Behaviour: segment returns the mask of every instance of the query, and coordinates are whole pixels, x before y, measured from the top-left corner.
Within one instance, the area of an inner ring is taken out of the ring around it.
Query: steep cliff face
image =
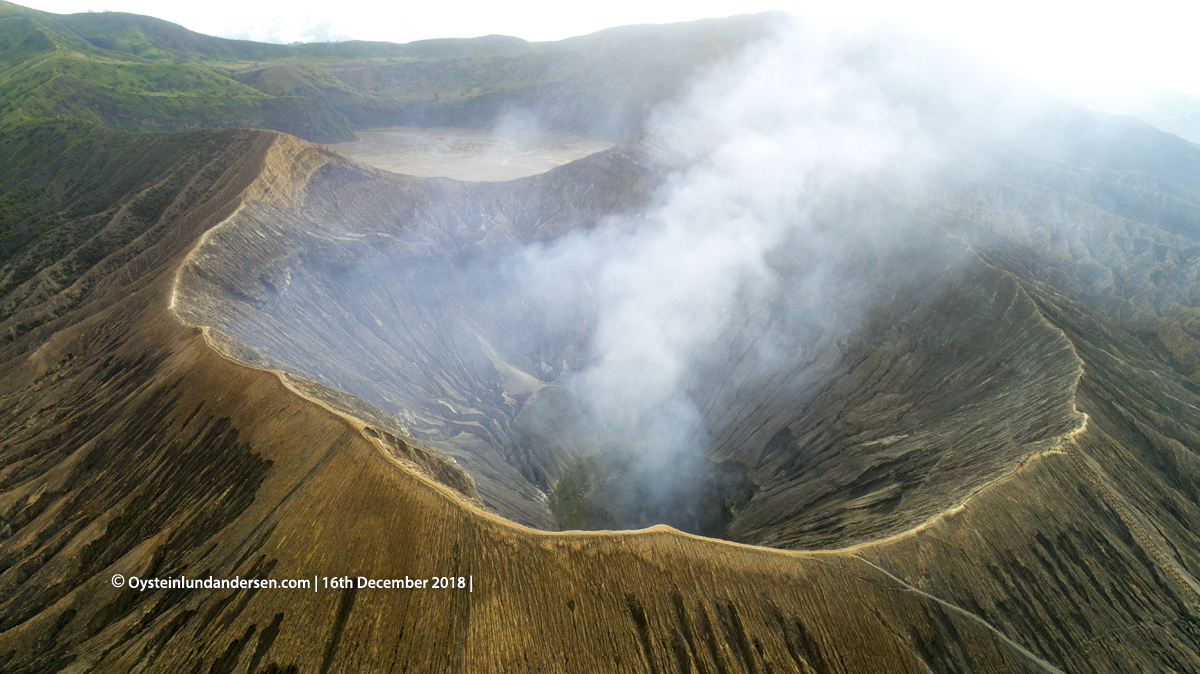
[[[543,528],[553,527],[543,494],[572,456],[586,449],[577,436],[548,437],[522,425],[522,411],[541,406],[578,405],[524,353],[505,341],[512,298],[501,298],[489,285],[496,277],[468,274],[464,261],[488,266],[487,251],[593,224],[603,214],[625,211],[645,202],[660,176],[659,161],[628,147],[594,156],[532,180],[496,186],[397,176],[354,164],[322,148],[289,140],[278,143],[256,193],[237,214],[207,236],[181,270],[173,307],[189,324],[210,326],[248,348],[239,358],[261,366],[287,370],[349,392],[382,409],[407,434],[454,457],[474,476],[485,502],[515,520]],[[557,363],[552,352],[539,357]]]

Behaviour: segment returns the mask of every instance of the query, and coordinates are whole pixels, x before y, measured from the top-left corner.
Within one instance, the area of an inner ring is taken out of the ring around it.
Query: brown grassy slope
[[[694,538],[661,528],[640,533],[548,534],[517,527],[480,510],[451,490],[396,465],[348,420],[294,395],[274,374],[239,366],[216,355],[198,330],[181,326],[168,308],[174,268],[201,232],[232,211],[278,137],[264,132],[231,144],[228,171],[238,179],[209,195],[207,217],[181,215],[171,227],[181,235],[103,310],[89,315],[85,305],[56,324],[57,331],[4,366],[0,419],[3,434],[0,510],[4,513],[0,558],[0,665],[7,671],[319,672],[364,671],[606,671],[799,672],[1056,671],[1021,652],[1018,643],[1067,671],[1129,671],[1135,667],[1195,669],[1195,646],[1184,642],[1196,619],[1195,609],[1063,455],[1053,455],[980,493],[957,514],[882,546],[836,553],[788,553]],[[145,576],[390,577],[472,576],[474,591],[344,590],[210,590],[137,592],[111,587],[112,573]],[[1041,537],[1057,541],[1064,536],[1094,541],[1075,562],[1043,565],[1035,553]],[[1090,575],[1110,599],[1069,581]],[[1169,641],[1165,656],[1150,649],[1156,639]],[[1120,602],[1132,592],[1139,597],[1129,611]],[[899,581],[854,555],[900,574]]]

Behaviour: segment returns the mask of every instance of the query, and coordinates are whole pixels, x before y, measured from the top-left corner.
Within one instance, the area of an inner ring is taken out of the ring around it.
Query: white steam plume
[[[781,277],[768,258],[786,241],[797,243],[812,262],[804,270],[807,286],[824,284],[825,264],[851,236],[894,237],[883,221],[846,220],[833,226],[815,224],[814,214],[831,195],[847,195],[863,183],[907,181],[923,174],[934,161],[933,142],[920,128],[915,111],[889,100],[874,78],[855,67],[855,44],[828,38],[818,42],[811,33],[795,28],[752,48],[734,63],[710,71],[683,101],[654,115],[651,134],[704,148],[700,162],[669,180],[654,208],[636,222],[608,221],[589,233],[573,235],[528,252],[524,293],[541,298],[563,300],[588,287],[595,314],[592,364],[571,382],[606,434],[638,452],[647,468],[657,470],[699,439],[703,415],[687,392],[698,360],[719,340],[742,333],[734,322],[747,317],[739,307],[766,305],[780,290]],[[771,368],[770,346],[741,344],[738,349],[756,351],[760,372]]]

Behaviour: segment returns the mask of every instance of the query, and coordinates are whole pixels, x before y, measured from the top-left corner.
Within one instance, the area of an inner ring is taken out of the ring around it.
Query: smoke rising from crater
[[[865,307],[863,293],[847,284],[848,260],[885,253],[910,228],[907,219],[891,201],[916,190],[937,160],[936,143],[919,122],[917,112],[880,90],[880,72],[862,66],[873,55],[860,43],[793,27],[704,75],[682,101],[655,112],[648,135],[652,145],[686,164],[672,176],[651,207],[634,219],[609,219],[592,231],[573,234],[525,251],[521,293],[545,306],[588,305],[594,313],[588,365],[569,382],[606,437],[636,451],[647,470],[665,470],[682,452],[712,449],[706,420],[720,420],[719,406],[789,370],[825,337],[852,329]]]
[[[637,457],[629,500],[636,503],[693,489],[677,464],[695,456],[738,463],[754,471],[775,470],[760,460],[775,435],[798,419],[813,391],[836,383],[846,366],[875,309],[906,310],[891,299],[913,295],[897,287],[931,275],[916,270],[955,263],[937,229],[936,184],[971,172],[971,147],[989,142],[978,131],[1012,128],[1014,99],[992,84],[976,85],[977,69],[872,36],[832,36],[794,27],[705,72],[681,99],[655,111],[645,137],[556,172],[512,182],[480,183],[398,178],[334,160],[308,183],[303,203],[249,207],[211,240],[227,248],[255,252],[253,269],[230,272],[228,289],[195,274],[179,291],[200,307],[205,293],[223,298],[219,317],[195,318],[254,348],[264,364],[286,368],[375,404],[421,443],[455,457],[474,476],[486,504],[525,524],[553,527],[544,496],[577,458],[616,445]],[[537,127],[538,119],[513,109],[498,133]],[[798,449],[775,446],[772,461],[792,460]]]

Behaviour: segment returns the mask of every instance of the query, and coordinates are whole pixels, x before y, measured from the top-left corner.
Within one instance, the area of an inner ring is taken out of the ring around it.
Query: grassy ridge
[[[197,35],[172,24],[133,15],[101,16],[113,29],[113,39],[98,38],[95,29],[103,26],[83,15],[60,17],[0,2],[0,128],[41,120],[77,119],[125,131],[185,130],[202,128],[255,127],[274,128],[315,140],[340,140],[354,137],[350,123],[322,97],[269,94],[232,78],[228,71],[187,61],[198,52],[187,51],[218,39]],[[130,37],[143,23],[159,27],[157,47]],[[71,24],[90,24],[92,42],[72,30]],[[181,48],[167,51],[171,43]]]
[[[403,44],[354,40],[344,42],[283,45],[213,37],[193,32],[176,24],[151,17],[117,12],[101,12],[62,16],[63,24],[96,47],[153,61],[192,61],[228,63],[277,61],[288,62],[339,62],[381,59],[406,60],[514,56],[538,51],[538,47],[520,38],[496,35],[470,39],[455,38],[426,40]]]
[[[169,206],[186,209],[197,192],[196,183],[215,180],[217,175],[205,176],[202,168],[207,159],[227,145],[225,133],[128,134],[77,121],[10,125],[0,139],[0,322],[5,321],[33,298],[56,293],[78,281],[88,271],[154,227]],[[10,326],[4,338],[11,339],[35,325]]]
[[[256,127],[272,128],[319,140],[353,137],[349,122],[319,99],[269,95],[208,70],[192,65],[115,64],[51,57],[0,84],[0,112],[7,123],[57,119],[78,119],[125,131],[189,130],[203,128]]]

